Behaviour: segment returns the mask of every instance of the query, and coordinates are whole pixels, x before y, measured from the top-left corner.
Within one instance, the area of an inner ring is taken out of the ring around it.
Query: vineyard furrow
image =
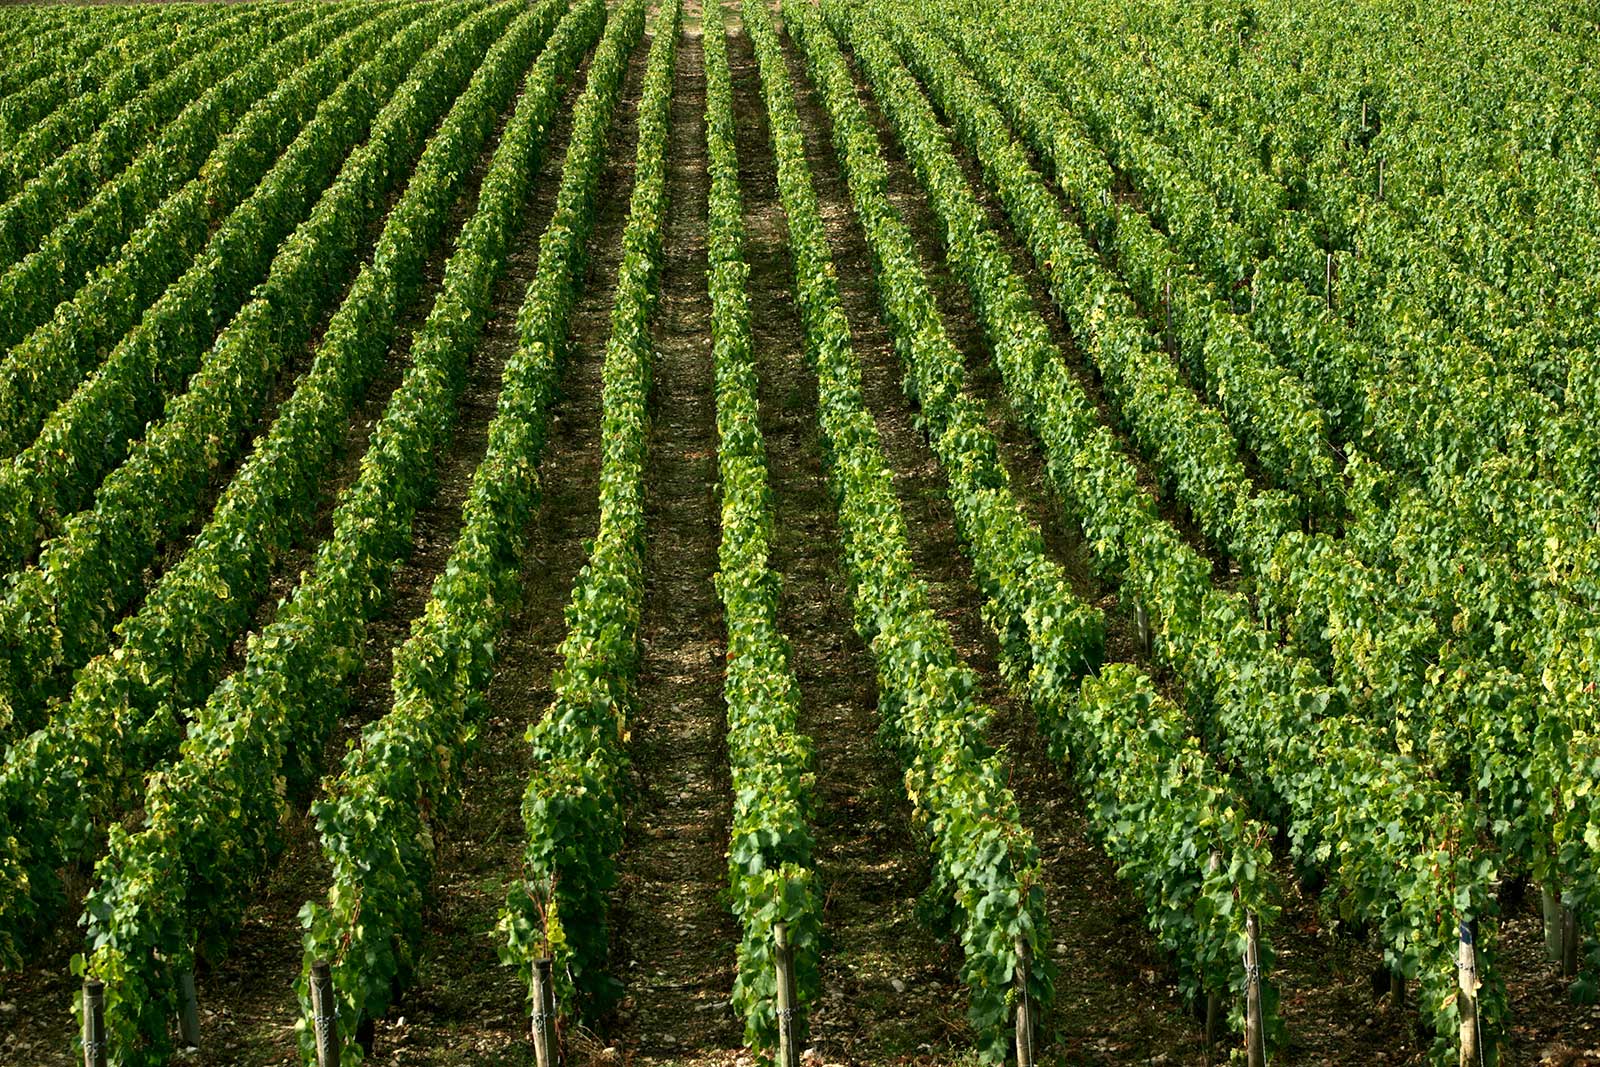
[[[737,972],[733,945],[740,929],[729,907],[731,829],[737,797],[731,789],[731,741],[726,695],[727,619],[717,586],[719,544],[717,401],[715,338],[706,346],[713,313],[708,286],[709,256],[705,12],[698,0],[683,4],[685,30],[677,44],[664,164],[667,211],[662,223],[658,294],[649,329],[652,347],[643,487],[642,598],[638,624],[640,654],[630,694],[627,746],[629,788],[623,847],[617,856],[617,887],[610,904],[612,971],[624,980],[628,997],[615,1026],[621,1048],[640,1056],[672,1056],[691,1043],[680,1031],[693,1020],[692,1046],[703,1050],[740,1048],[741,1019],[727,1008]],[[650,966],[617,966],[620,960],[650,960]]]

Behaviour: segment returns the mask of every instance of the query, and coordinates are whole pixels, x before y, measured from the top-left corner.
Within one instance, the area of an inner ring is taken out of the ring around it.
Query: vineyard
[[[1600,1064],[1600,228],[1600,82],[1590,58],[1600,11],[1565,0],[1432,6],[1401,0],[258,0],[0,7],[0,1063],[102,1067],[430,1064],[847,1067]]]

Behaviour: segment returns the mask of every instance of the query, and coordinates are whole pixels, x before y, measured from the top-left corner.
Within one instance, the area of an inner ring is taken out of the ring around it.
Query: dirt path
[[[677,56],[669,141],[668,216],[659,302],[653,325],[656,354],[647,495],[646,587],[642,623],[643,648],[629,749],[634,790],[613,908],[612,970],[626,985],[609,1038],[617,1038],[630,1064],[697,1063],[741,1046],[742,1027],[727,1009],[738,930],[723,898],[731,806],[721,674],[725,646],[721,606],[714,588],[719,531],[713,369],[709,339],[710,307],[706,287],[706,205],[708,189],[704,135],[705,89],[698,3],[689,3]]]
[[[812,1046],[827,1063],[876,1063],[964,1046],[964,1012],[956,1004],[955,959],[918,919],[917,904],[930,876],[923,846],[910,832],[910,812],[895,758],[878,745],[877,692],[873,660],[854,632],[848,584],[839,567],[840,534],[825,474],[816,418],[816,382],[805,363],[803,331],[792,295],[793,278],[786,223],[777,197],[775,167],[753,48],[735,17],[730,20],[730,51],[751,272],[749,285],[759,371],[762,428],[767,440],[776,532],[772,565],[784,582],[779,624],[793,645],[793,664],[803,697],[801,728],[815,740],[818,759],[816,861],[825,896],[821,1002],[811,1016]]]

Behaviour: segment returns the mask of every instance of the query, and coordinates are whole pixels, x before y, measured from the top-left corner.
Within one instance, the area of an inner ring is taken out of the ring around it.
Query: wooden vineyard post
[[[1564,910],[1562,906],[1559,893],[1549,885],[1541,886],[1541,899],[1545,945],[1547,954],[1550,960],[1559,965],[1564,961]]]
[[[1210,1064],[1217,1038],[1217,1031],[1221,1018],[1221,1009],[1222,1001],[1219,994],[1213,991],[1207,993],[1206,1000],[1204,1028],[1204,1038],[1206,1050],[1206,1063]]]
[[[1148,614],[1141,600],[1135,598],[1134,605],[1134,612],[1139,644],[1143,654],[1148,657],[1152,654],[1153,648]]]
[[[1576,910],[1563,904],[1560,909],[1561,959],[1561,972],[1564,977],[1575,977],[1578,972],[1579,951],[1581,939],[1578,927]]]
[[[793,955],[788,939],[787,923],[779,922],[774,925],[774,959],[776,971],[776,988],[779,1047],[778,1067],[799,1067],[800,1052],[797,1028],[797,1007]]]
[[[198,1048],[200,1043],[199,1011],[193,970],[184,970],[178,974],[178,982],[180,1001],[179,1028],[180,1039],[185,1047]]]
[[[1217,1039],[1217,1033],[1222,1011],[1222,993],[1214,989],[1209,989],[1206,994],[1204,1037],[1206,1048],[1206,1060],[1208,1064]],[[1214,849],[1210,854],[1207,865],[1208,873],[1216,873],[1221,869],[1223,860],[1221,852]]]
[[[1385,160],[1381,155],[1377,161],[1377,199],[1381,202],[1384,198],[1384,168]]]
[[[318,1067],[338,1067],[341,1058],[337,1038],[337,1002],[334,992],[330,964],[324,960],[317,960],[312,964],[311,981],[311,994],[314,1032]]]
[[[84,1067],[107,1067],[108,1057],[104,1011],[104,983],[97,979],[86,979],[83,988],[83,1026],[82,1035],[84,1054]]]
[[[1259,919],[1253,912],[1246,917],[1245,973],[1246,977],[1246,1050],[1249,1067],[1265,1067],[1264,1029],[1262,1013],[1261,982],[1259,955]]]
[[[1033,1011],[1029,989],[1031,970],[1031,948],[1025,939],[1019,938],[1016,942],[1018,961],[1015,981],[1018,990],[1015,1026],[1017,1057],[1017,1067],[1034,1067],[1034,1030]]]
[[[532,978],[534,1007],[531,1022],[531,1032],[537,1067],[556,1067],[558,1060],[558,1051],[555,1035],[556,1018],[552,958],[545,957],[535,961]]]
[[[1481,1061],[1481,1039],[1477,1010],[1477,993],[1480,986],[1477,973],[1474,937],[1471,925],[1464,919],[1458,923],[1458,1007],[1460,1015],[1460,1067],[1478,1067]]]
[[[1176,345],[1173,327],[1172,304],[1172,288],[1169,276],[1164,283],[1162,301],[1165,313],[1165,340],[1168,352],[1172,353],[1176,351]]]

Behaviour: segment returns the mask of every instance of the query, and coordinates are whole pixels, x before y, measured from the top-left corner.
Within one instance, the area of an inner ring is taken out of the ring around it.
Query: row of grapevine
[[[171,72],[188,55],[226,39],[229,30],[245,23],[225,18],[203,17],[190,22],[162,23],[123,40],[118,47],[131,59],[96,88],[73,97],[45,119],[20,132],[0,150],[0,204],[9,200],[24,184],[68,150],[91,137],[107,116]]]
[[[489,426],[487,451],[473,477],[457,544],[409,638],[395,653],[392,710],[369,728],[314,807],[323,848],[334,874],[325,902],[306,904],[305,971],[298,988],[309,1016],[309,968],[316,959],[330,961],[340,1005],[339,1037],[346,1063],[360,1057],[353,1038],[363,1019],[378,1018],[413,971],[431,873],[433,827],[450,807],[473,734],[493,659],[520,585],[521,549],[538,495],[537,472],[566,341],[568,315],[580,283],[607,138],[631,52],[643,31],[644,5],[636,0],[607,21],[604,0],[590,0],[571,15],[589,42],[606,26],[578,104],[555,212],[540,241],[538,269],[519,317],[520,346],[505,365],[495,417]],[[302,1031],[302,1050],[310,1058],[315,1037],[309,1025]],[[508,176],[495,189],[513,193]]]
[[[102,27],[123,28],[140,20],[144,13],[134,9],[121,9],[96,15],[81,10],[66,18],[40,20],[27,37],[17,43],[15,54],[6,57],[12,61],[0,83],[0,98],[10,97],[62,67],[62,53],[73,53],[76,41],[82,36],[92,36]]]
[[[1436,1055],[1449,1055],[1457,1025],[1456,938],[1458,920],[1475,920],[1486,965],[1493,942],[1493,902],[1487,893],[1493,866],[1479,854],[1462,804],[1393,751],[1385,732],[1342,711],[1338,693],[1322,684],[1308,664],[1276,647],[1273,635],[1259,628],[1244,596],[1212,588],[1208,566],[1161,520],[1067,372],[1051,362],[1007,372],[1008,389],[1044,445],[1049,471],[1063,502],[1084,529],[1100,565],[1121,575],[1125,594],[1148,607],[1159,636],[1157,650],[1203,707],[1207,746],[1263,788],[1267,814],[1286,831],[1298,862],[1326,867],[1327,883],[1349,913],[1380,934],[1390,966],[1421,983],[1420,1008],[1436,1030]],[[1050,290],[1082,337],[1085,320],[1103,323],[1114,301],[1060,235],[1067,223],[1049,220],[1049,195],[996,110],[943,43],[901,19],[896,37],[975,156],[1050,282]],[[1503,994],[1488,965],[1480,997],[1485,1024],[1492,1026],[1503,1012]],[[1084,347],[1127,358],[1120,352],[1090,337]]]
[[[0,136],[12,141],[22,131],[52,114],[68,98],[96,86],[96,79],[116,70],[134,55],[120,43],[130,37],[136,38],[151,29],[183,25],[193,14],[179,9],[177,20],[159,9],[135,9],[126,20],[103,19],[75,33],[55,57],[55,65],[24,86],[0,99]]]
[[[601,456],[598,527],[587,563],[578,574],[565,615],[568,627],[550,685],[555,694],[547,711],[527,732],[532,767],[521,808],[527,837],[520,876],[510,887],[501,916],[503,962],[514,965],[528,990],[536,957],[554,960],[557,1000],[569,1009],[609,1006],[615,982],[604,973],[608,949],[607,896],[615,884],[615,856],[622,843],[627,758],[625,742],[632,711],[632,689],[640,655],[639,623],[644,595],[645,483],[654,356],[650,325],[655,310],[667,210],[667,153],[682,3],[671,0],[657,12],[639,108],[634,177],[602,371]]]
[[[407,378],[379,426],[361,478],[341,499],[332,539],[319,549],[313,569],[278,616],[250,645],[243,669],[215,692],[196,718],[177,764],[149,784],[142,827],[134,835],[115,830],[87,903],[88,972],[104,980],[108,1026],[119,1063],[164,1062],[169,1049],[165,1027],[175,1008],[174,972],[188,969],[199,945],[214,956],[245,906],[248,887],[275,855],[288,800],[278,783],[288,777],[292,796],[302,792],[341,702],[341,684],[360,657],[363,620],[377,599],[372,585],[386,574],[405,542],[438,442],[447,434],[466,356],[480,333],[491,285],[499,272],[545,126],[592,37],[593,5],[558,28],[530,76],[485,180],[490,184],[448,265],[444,291],[418,337]],[[392,215],[371,268],[336,317],[318,358],[334,360],[329,350],[367,347],[384,354],[396,314],[420,281],[421,269],[473,163],[562,7],[550,2],[525,10],[490,51],[429,146]],[[318,443],[313,427],[298,442],[305,449]],[[338,406],[338,389],[326,389],[324,404]],[[397,448],[415,457],[396,469]]]
[[[1091,126],[1096,136],[1129,172],[1178,235],[1197,225],[1210,232],[1186,234],[1197,260],[1235,282],[1249,283],[1256,310],[1296,294],[1279,289],[1284,280],[1305,282],[1321,295],[1327,281],[1323,254],[1315,245],[1317,227],[1324,224],[1336,232],[1327,239],[1348,242],[1349,220],[1297,220],[1297,212],[1282,212],[1286,198],[1251,185],[1249,140],[1233,141],[1236,151],[1209,150],[1193,164],[1240,213],[1245,233],[1216,216],[1216,210],[1185,176],[1163,147],[1145,141],[1138,132],[1140,108],[1171,133],[1180,149],[1211,140],[1193,112],[1156,97],[1144,70],[1133,71],[1117,57],[1102,49],[1088,65],[1069,64],[1058,54],[1032,59]],[[1338,339],[1339,325],[1324,321],[1318,330],[1301,293],[1295,313],[1300,327],[1276,326],[1272,344],[1295,356],[1309,381],[1333,367],[1342,383],[1327,401],[1338,408],[1347,431],[1361,397],[1347,391],[1356,384],[1350,360],[1367,367],[1371,355],[1349,350]],[[1378,261],[1387,259],[1375,245],[1359,256],[1339,255],[1336,274],[1340,296],[1360,322],[1390,330],[1389,339],[1404,352],[1403,364],[1432,358],[1418,337],[1393,334],[1397,294],[1390,286],[1408,275],[1393,276]],[[1374,232],[1397,232],[1387,203],[1362,195],[1358,210],[1373,220]],[[1247,248],[1273,253],[1252,276]],[[1306,345],[1324,348],[1320,359],[1309,359]],[[1095,82],[1109,80],[1114,91],[1094,91]],[[1427,261],[1435,252],[1420,246],[1412,251]],[[1015,46],[1008,41],[1000,52],[1016,54]],[[1317,190],[1329,196],[1336,192],[1319,183]],[[1338,207],[1347,212],[1358,209],[1348,201]],[[1320,116],[1317,124],[1327,128],[1330,119]],[[1449,381],[1435,383],[1448,390]]]
[[[1262,617],[1288,633],[1295,648],[1326,668],[1356,708],[1399,726],[1401,747],[1409,748],[1415,736],[1427,737],[1451,712],[1436,708],[1425,687],[1428,658],[1441,645],[1441,628],[1381,570],[1351,554],[1351,546],[1325,534],[1303,535],[1283,520],[1282,509],[1264,510],[1244,495],[1244,471],[1227,459],[1228,443],[1215,428],[1210,453],[1219,460],[1214,474],[1224,487],[1238,487],[1224,494],[1220,506],[1199,512],[1205,533],[1221,545],[1230,506],[1246,550],[1241,558],[1255,578]],[[1081,136],[1074,136],[1075,122],[1026,75],[1025,64],[1001,62],[997,51],[971,44],[961,49],[990,82],[1001,87],[995,95],[1019,121],[1029,141],[1056,170],[1081,216],[1092,219],[1103,213],[1111,183],[1110,170]],[[1135,432],[1148,446],[1165,438],[1167,423],[1143,412],[1143,429],[1136,421]],[[1174,437],[1166,444],[1166,466],[1176,465],[1193,447]],[[1205,487],[1179,482],[1179,496],[1191,505]],[[966,39],[949,28],[952,42]]]
[[[1540,397],[1482,353],[1422,333],[1423,354],[1399,359],[1368,388],[1374,443],[1387,458],[1418,471],[1427,498],[1382,479],[1364,492],[1375,520],[1362,538],[1368,552],[1385,554],[1409,585],[1420,587],[1479,657],[1445,659],[1433,671],[1448,689],[1437,702],[1445,758],[1469,767],[1507,857],[1525,861],[1535,878],[1582,907],[1589,930],[1595,924],[1597,870],[1583,843],[1594,821],[1584,783],[1590,772],[1583,753],[1592,747],[1594,644],[1596,542],[1590,527],[1596,433],[1581,406],[1596,395],[1585,363],[1573,361],[1568,410],[1556,415]],[[1432,272],[1438,249],[1387,253],[1404,268],[1399,278]],[[1344,219],[1391,218],[1385,202],[1363,205],[1359,216],[1334,187],[1328,198]],[[1381,290],[1362,290],[1362,304],[1397,315],[1402,304]],[[1376,268],[1356,277],[1370,286],[1387,276]],[[1529,481],[1530,466],[1552,481]]]
[[[1467,727],[1471,702],[1481,694],[1444,691],[1430,680],[1434,664],[1449,631],[1449,622],[1372,562],[1354,557],[1351,546],[1322,535],[1305,536],[1272,523],[1270,514],[1249,540],[1266,557],[1246,558],[1256,576],[1261,615],[1289,633],[1296,650],[1323,664],[1354,708],[1395,729],[1397,747],[1406,752],[1430,747],[1436,766],[1450,767],[1460,749],[1452,741],[1475,729],[1493,729],[1500,735],[1496,745],[1478,748],[1496,773],[1481,776],[1509,788],[1509,795],[1493,797],[1497,810],[1507,812],[1518,835],[1526,819],[1513,817],[1520,799],[1517,775],[1504,773],[1504,768],[1519,765],[1516,723],[1493,719],[1479,727]],[[1015,66],[996,62],[986,49],[966,48],[971,60],[997,81],[1004,75],[1011,92],[998,94],[1027,122],[1032,143],[1046,146],[1041,154],[1065,161],[1061,170],[1077,174],[1095,165],[1084,161],[1084,148],[1069,135],[1073,121],[1037,92]],[[1353,464],[1357,479],[1371,467]],[[1243,523],[1254,523],[1259,516],[1244,515]]]
[[[889,205],[885,172],[841,64],[829,63],[834,72],[825,95],[844,149],[841,153],[879,270],[886,317],[900,326],[901,348],[914,368],[906,383],[927,383],[918,394],[936,453],[947,474],[959,531],[971,550],[1004,660],[1036,709],[1042,726],[1072,767],[1089,802],[1089,820],[1121,871],[1141,891],[1152,929],[1178,962],[1181,988],[1190,999],[1231,989],[1235,1029],[1244,1026],[1246,917],[1253,912],[1270,930],[1275,897],[1267,830],[1248,817],[1240,788],[1211,767],[1182,710],[1155,694],[1150,680],[1124,664],[1107,668],[1103,677],[1084,681],[1081,703],[1074,682],[1100,641],[1099,620],[1073,598],[1060,567],[1045,557],[1041,535],[1022,518],[978,404],[960,392],[961,355],[942,335],[925,279],[915,269],[911,239]],[[1021,368],[1054,359],[1045,325],[967,186],[932,109],[893,50],[859,9],[836,3],[823,6],[824,17],[850,43],[937,216],[952,266],[968,285],[998,361]],[[1276,995],[1268,986],[1262,1008],[1274,1030]],[[1271,944],[1262,942],[1261,965],[1270,970]],[[949,384],[943,396],[934,384],[942,376]],[[1221,868],[1210,869],[1214,850]]]
[[[161,610],[164,597],[128,627],[135,643],[94,660],[79,676],[71,695],[42,728],[9,747],[0,777],[0,815],[8,829],[0,835],[0,931],[9,937],[29,926],[35,908],[52,906],[59,896],[55,869],[92,851],[108,819],[125,806],[147,770],[161,761],[180,740],[184,705],[206,692],[190,693],[190,672],[203,664],[184,661],[184,640],[195,636]],[[446,6],[401,35],[378,57],[379,66],[412,73],[374,123],[379,134],[351,160],[335,189],[295,240],[298,252],[284,262],[315,269],[329,230],[346,242],[352,214],[379,208],[383,201],[369,195],[406,174],[403,165],[468,78],[486,47],[511,18],[504,4],[460,23],[418,62],[417,54],[461,12]],[[85,526],[105,539],[84,542],[85,555],[115,567],[126,559],[96,546],[135,538],[161,518],[162,498],[119,512],[110,511],[111,498],[103,494],[101,510],[88,513],[89,521],[119,519]],[[146,488],[144,479],[187,473],[181,464],[160,465],[151,453],[148,476],[140,467],[128,467],[130,496]],[[208,409],[192,407],[186,420],[164,424],[175,428],[168,440],[181,445],[180,431],[206,425]],[[202,569],[195,576],[202,596],[231,597],[224,583]],[[195,589],[179,570],[170,585],[179,603],[184,589]],[[212,652],[210,670],[218,669],[218,653]],[[214,448],[204,435],[191,439]]]
[[[1283,195],[1249,182],[1242,146],[1215,147],[1202,157],[1213,184],[1227,182],[1226,199],[1250,224],[1245,228],[1229,219],[1225,207],[1164,146],[1142,136],[1136,110],[1124,101],[1148,101],[1148,88],[1117,85],[1117,92],[1095,92],[1097,81],[1108,73],[1097,64],[1095,80],[1079,78],[1028,53],[1018,42],[985,32],[970,44],[956,43],[1007,108],[1025,108],[1022,98],[1041,100],[1041,81],[1061,95],[1061,105],[1048,104],[1049,114],[1016,123],[1039,152],[1052,155],[1053,142],[1030,131],[1036,120],[1065,121],[1065,129],[1087,132],[1138,190],[1144,205],[1198,271],[1249,309],[1246,319],[1259,341],[1301,375],[1322,406],[1334,441],[1343,445],[1360,424],[1359,397],[1354,395],[1357,353],[1343,350],[1340,322],[1325,319],[1326,302],[1313,302],[1303,287],[1312,286],[1323,296],[1327,267],[1303,221],[1283,211]],[[1080,148],[1070,145],[1067,160],[1049,160],[1060,174]]]
[[[812,864],[814,749],[800,727],[801,695],[791,664],[789,644],[778,626],[779,578],[770,565],[775,519],[759,417],[757,369],[754,356],[733,96],[722,5],[714,1],[704,8],[707,149],[709,162],[708,253],[722,529],[716,585],[724,605],[728,650],[723,693],[728,717],[727,740],[734,804],[728,856],[731,905],[742,930],[732,999],[735,1012],[744,1020],[746,1045],[772,1053],[778,1046],[777,968],[774,953],[775,923],[786,923],[796,983],[797,1039],[805,1040],[805,1009],[819,996],[822,896]]]
[[[279,86],[286,72],[308,62],[349,30],[369,20],[373,13],[352,5],[338,7],[241,66],[193,101],[118,175],[101,185],[85,205],[73,212],[0,277],[0,347],[9,347],[48,318],[55,305],[76,291],[88,273],[116,252],[155,208],[197,174],[214,149],[237,125],[240,119]]]
[[[1318,162],[1331,178],[1370,186],[1378,159],[1385,159],[1385,212],[1413,239],[1433,247],[1431,270],[1403,270],[1392,278],[1412,298],[1473,341],[1526,384],[1556,398],[1567,357],[1573,349],[1593,347],[1595,300],[1579,280],[1593,274],[1598,249],[1587,220],[1593,219],[1598,197],[1580,147],[1582,130],[1570,122],[1539,113],[1528,130],[1506,129],[1500,109],[1547,78],[1542,71],[1508,70],[1500,50],[1468,46],[1473,55],[1466,62],[1457,48],[1477,32],[1497,33],[1508,45],[1527,36],[1522,26],[1508,26],[1500,13],[1487,13],[1490,25],[1460,33],[1447,26],[1407,78],[1395,79],[1354,66],[1333,70],[1323,93],[1366,90],[1377,119],[1337,157]],[[1539,48],[1539,66],[1587,66],[1546,37]],[[1392,53],[1386,41],[1351,50],[1384,62]],[[1331,10],[1335,21],[1314,17],[1319,32],[1328,32],[1347,18]],[[1379,258],[1391,251],[1379,242],[1371,247]]]
[[[317,23],[274,48],[244,71],[270,80],[261,92],[266,98],[243,114],[236,129],[214,126],[216,149],[180,119],[163,138],[195,142],[210,158],[197,157],[188,169],[155,149],[107,185],[84,210],[0,279],[0,347],[11,348],[0,365],[0,451],[8,458],[27,445],[51,410],[81,382],[95,358],[122,337],[210,237],[211,228],[227,216],[309,119],[317,107],[381,41],[411,21],[415,12],[393,11],[364,25],[354,10]],[[101,242],[87,241],[77,220],[107,225]],[[163,202],[175,177],[196,174]],[[183,117],[203,114],[197,103]],[[139,205],[160,204],[146,215]],[[282,67],[300,67],[284,79]]]
[[[1562,651],[1580,648],[1592,627],[1562,588],[1540,590],[1520,575],[1563,575],[1582,554],[1583,522],[1576,503],[1528,483],[1521,467],[1487,462],[1465,477],[1451,478],[1452,463],[1428,462],[1429,500],[1369,464],[1354,466],[1358,520],[1351,528],[1355,549],[1403,578],[1384,595],[1393,600],[1404,588],[1419,610],[1436,620],[1431,629],[1406,631],[1370,611],[1381,581],[1360,592],[1335,588],[1352,573],[1335,565],[1324,570],[1331,595],[1306,598],[1314,604],[1343,602],[1353,623],[1329,628],[1333,640],[1352,639],[1367,663],[1389,672],[1390,687],[1346,686],[1355,698],[1398,710],[1399,743],[1427,750],[1436,766],[1468,772],[1460,788],[1483,795],[1488,818],[1507,862],[1526,863],[1540,882],[1593,883],[1592,866],[1570,842],[1581,839],[1583,790],[1573,788],[1583,771],[1565,755],[1571,737],[1590,716],[1582,693],[1593,674]],[[1399,394],[1381,377],[1367,390],[1392,438],[1412,440],[1444,418],[1465,427],[1476,424],[1472,406],[1453,403],[1461,395],[1504,398],[1504,391],[1479,389],[1482,370],[1454,367],[1449,390],[1406,388]],[[1543,697],[1532,676],[1550,663],[1559,665]],[[1298,322],[1285,318],[1281,327],[1287,337],[1305,336]],[[1578,818],[1565,830],[1557,805]],[[1545,551],[1520,560],[1525,546],[1541,546]],[[1115,124],[1129,141],[1125,113]],[[1396,656],[1393,651],[1409,645],[1416,653]],[[1383,453],[1404,461],[1404,454],[1387,447]],[[1535,431],[1539,423],[1529,416],[1522,424]]]
[[[1328,177],[1315,184],[1306,210],[1322,213],[1315,226],[1294,220],[1298,212],[1256,211],[1241,216],[1253,239],[1275,252],[1254,280],[1258,305],[1277,301],[1265,290],[1283,284],[1272,276],[1286,269],[1321,292],[1324,282],[1322,252],[1312,242],[1316,226],[1324,226],[1361,254],[1336,254],[1339,297],[1366,336],[1395,349],[1385,362],[1375,364],[1360,346],[1339,340],[1339,324],[1320,323],[1302,307],[1293,319],[1274,327],[1276,345],[1300,359],[1308,378],[1325,366],[1342,367],[1346,388],[1358,384],[1352,365],[1382,377],[1342,403],[1348,412],[1366,404],[1367,437],[1410,471],[1447,477],[1464,463],[1506,447],[1521,455],[1536,448],[1541,464],[1584,482],[1590,478],[1583,463],[1568,463],[1561,450],[1585,435],[1573,432],[1571,417],[1557,417],[1549,402],[1515,381],[1515,373],[1473,345],[1451,341],[1447,322],[1421,332],[1417,323],[1440,315],[1406,288],[1418,279],[1455,277],[1441,262],[1444,252],[1408,230],[1387,199],[1377,200],[1342,177]],[[1137,146],[1128,108],[1105,114],[1120,98],[1135,101],[1158,116],[1182,147],[1206,139],[1191,110],[1161,106],[1143,72],[1121,72],[1105,102],[1085,101],[1099,137]],[[1201,165],[1230,203],[1245,203],[1240,190],[1252,176],[1248,150],[1227,157],[1212,151]],[[1098,75],[1122,68],[1110,54],[1099,54],[1091,69]],[[1081,97],[1082,78],[1059,77],[1056,85]],[[1269,136],[1280,124],[1253,125],[1249,138]],[[1170,180],[1172,167],[1155,167],[1151,177]],[[1330,132],[1338,117],[1318,116],[1317,124]],[[1315,342],[1315,359],[1304,349],[1308,340]],[[1218,158],[1228,158],[1232,166],[1217,167]],[[1462,287],[1449,281],[1451,293]],[[1582,382],[1574,367],[1573,383]]]
[[[797,296],[810,360],[819,379],[818,415],[842,532],[844,564],[851,579],[857,629],[875,656],[884,722],[883,736],[905,765],[906,791],[934,858],[934,899],[947,909],[963,951],[962,975],[969,992],[968,1014],[985,1060],[1003,1061],[1008,1046],[1013,996],[1022,981],[1032,1002],[1046,1006],[1053,996],[1052,967],[1040,948],[1047,943],[1037,852],[1005,780],[1006,766],[982,739],[991,712],[975,701],[976,678],[953,649],[949,631],[928,606],[928,590],[912,564],[904,522],[872,417],[866,410],[827,241],[806,161],[796,106],[780,44],[761,3],[751,0],[743,5],[743,22],[756,48],[777,161],[779,194],[788,220]],[[786,26],[806,44],[819,31],[816,13],[796,3],[783,8]],[[1025,969],[1019,947],[1037,962]]]
[[[320,16],[316,7],[286,9],[254,8],[226,24],[214,24],[204,38],[215,47],[205,49],[119,109],[98,126],[93,136],[50,162],[0,207],[0,269],[8,269],[39,244],[45,235],[99,190],[106,180],[122,170],[193,101],[237,69],[242,57],[254,54]]]
[[[0,603],[0,632],[13,637],[8,666],[14,704],[22,712],[57,691],[60,677],[99,652],[122,610],[141,590],[146,569],[163,541],[180,533],[200,515],[213,480],[249,443],[248,436],[284,363],[309,342],[322,316],[342,296],[369,224],[382,215],[386,195],[402,181],[424,140],[510,13],[502,4],[476,21],[478,37],[453,41],[421,71],[407,66],[423,43],[415,38],[386,54],[378,76],[393,85],[411,68],[418,95],[378,116],[368,141],[339,164],[327,157],[343,145],[315,121],[300,133],[299,146],[321,141],[325,167],[313,167],[300,153],[288,153],[279,161],[283,182],[263,184],[265,198],[284,189],[305,193],[337,171],[337,176],[272,258],[267,277],[202,358],[187,386],[98,488],[92,506],[65,521],[63,532],[44,546],[37,566],[24,571]],[[229,241],[247,241],[256,197],[231,219]],[[369,83],[352,91],[370,97]],[[170,347],[151,354],[171,358]]]
[[[382,95],[397,86],[426,42],[419,34],[402,34],[387,44],[334,93],[319,104],[316,113],[245,200],[207,234],[206,245],[144,315],[136,327],[121,338],[65,402],[51,412],[33,442],[0,470],[0,545],[13,564],[86,504],[105,473],[120,464],[142,428],[202,365],[217,331],[229,322],[268,273],[282,242],[302,223],[363,137],[373,143],[371,123],[384,104]]]

